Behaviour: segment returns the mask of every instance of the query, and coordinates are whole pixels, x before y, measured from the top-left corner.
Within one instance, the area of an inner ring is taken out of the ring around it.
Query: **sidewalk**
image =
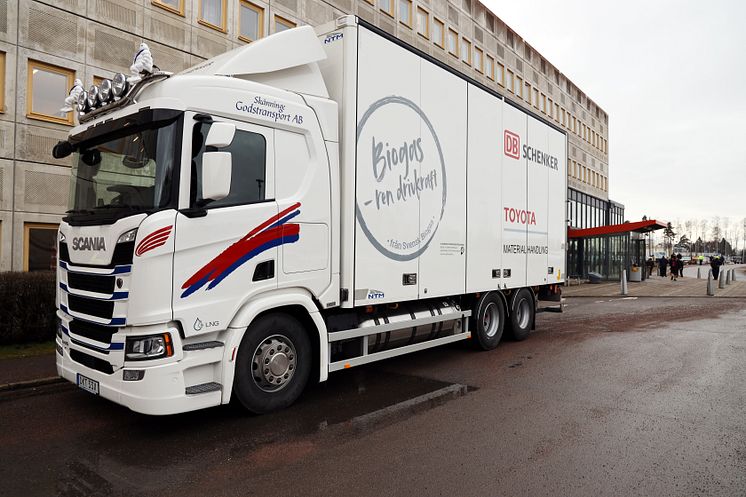
[[[684,269],[685,278],[680,277],[675,281],[655,275],[642,282],[628,282],[628,296],[637,297],[707,297],[707,278],[709,266],[702,266],[691,266]],[[563,287],[562,294],[566,297],[621,297],[620,281],[610,281],[599,284],[584,284],[577,286]],[[718,282],[714,281],[714,298],[746,298],[746,266],[741,265],[737,266],[727,265],[720,270],[736,269],[737,280],[726,286],[722,289],[718,288]],[[697,267],[701,268],[701,279],[697,279]]]
[[[51,378],[58,378],[56,370],[54,352],[48,354],[26,357],[0,359],[0,392],[17,388],[23,386],[34,386],[38,384],[44,384],[52,382]]]

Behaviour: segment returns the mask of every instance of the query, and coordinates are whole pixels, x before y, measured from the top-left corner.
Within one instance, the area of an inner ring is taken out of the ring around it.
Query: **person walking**
[[[717,256],[711,256],[710,261],[710,265],[712,270],[713,278],[714,280],[718,280],[719,276],[720,266],[722,264],[721,259]]]
[[[681,253],[680,252],[677,256],[679,276],[683,278],[684,277],[683,272],[684,266]]]
[[[664,253],[659,260],[659,276],[664,277],[666,277],[666,273],[668,262]]]
[[[670,275],[670,279],[673,281],[677,281],[678,273],[678,269],[680,262],[673,253],[670,259],[670,268],[671,270]]]
[[[647,273],[647,277],[650,278],[654,269],[655,263],[655,262],[652,256],[651,255],[646,262],[646,266],[648,271]]]

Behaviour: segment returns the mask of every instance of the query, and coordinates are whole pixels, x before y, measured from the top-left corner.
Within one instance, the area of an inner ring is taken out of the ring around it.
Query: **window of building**
[[[27,117],[46,121],[73,125],[73,112],[64,113],[59,110],[64,105],[64,100],[68,95],[74,81],[75,72],[72,70],[28,59],[27,107]]]
[[[255,41],[263,37],[264,21],[264,9],[250,2],[241,0],[239,7],[239,39],[243,41],[250,42]]]
[[[200,8],[200,15],[198,22],[203,25],[222,32],[226,31],[226,0],[200,0],[199,4]]]
[[[505,86],[505,69],[503,64],[498,62],[497,66],[496,75],[496,79],[499,85],[504,86]]]
[[[461,38],[461,60],[468,65],[472,65],[472,53],[471,42],[465,38]]]
[[[539,96],[539,92],[538,88],[534,88],[533,91],[533,106],[537,109],[539,109],[539,100],[540,102]]]
[[[459,56],[459,51],[458,36],[457,32],[450,28],[448,30],[448,49],[449,53],[457,57]]]
[[[485,74],[489,79],[494,80],[495,80],[494,66],[494,60],[490,55],[486,55],[485,60]]]
[[[24,223],[24,248],[23,259],[25,271],[47,271],[56,269],[57,235],[58,226],[53,224],[29,223]]]
[[[241,130],[236,130],[233,140],[228,147],[221,148],[220,151],[231,153],[233,158],[230,191],[227,197],[208,203],[206,208],[214,208],[248,204],[265,201],[266,159],[266,139],[262,134]],[[201,191],[202,171],[202,158],[205,148],[203,139],[201,146],[193,161],[193,167],[197,171],[196,198],[198,204],[201,200],[197,193]],[[198,130],[203,138],[207,136],[211,123],[203,122],[195,125],[195,134]]]
[[[392,17],[394,17],[394,0],[378,0],[378,5],[380,10]]]
[[[416,19],[417,25],[417,32],[422,36],[428,40],[430,36],[430,30],[429,26],[430,24],[429,17],[429,13],[423,8],[418,6]]]
[[[294,28],[298,25],[294,22],[277,15],[274,16],[275,21],[275,25],[274,30],[275,33],[281,32],[286,30]]]
[[[509,69],[507,71],[507,76],[506,85],[507,89],[511,92],[514,92],[514,76],[513,72]]]
[[[546,95],[542,93],[541,96],[541,112],[546,114],[547,112],[546,99]]]
[[[152,4],[169,11],[179,15],[184,16],[184,0],[152,0]]]
[[[551,98],[549,97],[547,97],[547,114],[551,119],[553,116],[553,103]]]
[[[575,133],[577,128],[577,124],[576,117],[574,116],[572,116],[572,125],[571,129],[573,133]]]
[[[523,81],[521,77],[517,76],[515,78],[515,87],[514,91],[517,97],[522,98],[523,98]]]
[[[558,105],[555,101],[554,108],[554,118],[556,122],[560,122],[560,110],[559,103]]]
[[[0,113],[4,113],[5,84],[5,66],[6,56],[5,52],[0,52]]]
[[[399,18],[400,22],[408,27],[412,27],[412,0],[399,0]]]
[[[474,54],[474,67],[479,73],[484,73],[484,62],[483,51],[479,47],[475,47]]]
[[[441,48],[445,48],[445,42],[444,38],[445,32],[445,27],[443,22],[436,18],[433,18],[433,42]]]
[[[564,108],[561,108],[561,123],[563,127],[566,127],[566,112]]]

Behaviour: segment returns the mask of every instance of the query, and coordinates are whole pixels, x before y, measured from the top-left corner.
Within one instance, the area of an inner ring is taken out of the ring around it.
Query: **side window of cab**
[[[191,207],[202,207],[210,209],[263,202],[272,199],[267,197],[266,191],[267,171],[267,142],[263,134],[237,129],[230,146],[211,150],[231,153],[232,169],[230,192],[225,198],[219,200],[206,202],[200,196],[202,181],[202,156],[206,150],[205,141],[212,123],[208,122],[198,122],[194,128],[192,146],[191,176],[190,203]]]

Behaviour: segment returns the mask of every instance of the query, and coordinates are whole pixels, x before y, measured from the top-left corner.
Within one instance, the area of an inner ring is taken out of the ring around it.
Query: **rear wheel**
[[[305,329],[294,317],[278,313],[261,317],[249,326],[241,342],[238,353],[234,383],[234,392],[240,403],[249,411],[260,414],[285,408],[292,404],[301,394],[309,378],[311,361],[311,344]]]
[[[475,307],[475,312],[472,323],[472,341],[475,347],[482,350],[491,350],[497,347],[504,331],[505,309],[503,302],[500,296],[493,292],[485,293],[480,299]]]
[[[514,299],[510,317],[510,332],[513,339],[517,341],[525,340],[528,336],[532,328],[535,315],[534,297],[528,289],[523,288],[519,290]]]

